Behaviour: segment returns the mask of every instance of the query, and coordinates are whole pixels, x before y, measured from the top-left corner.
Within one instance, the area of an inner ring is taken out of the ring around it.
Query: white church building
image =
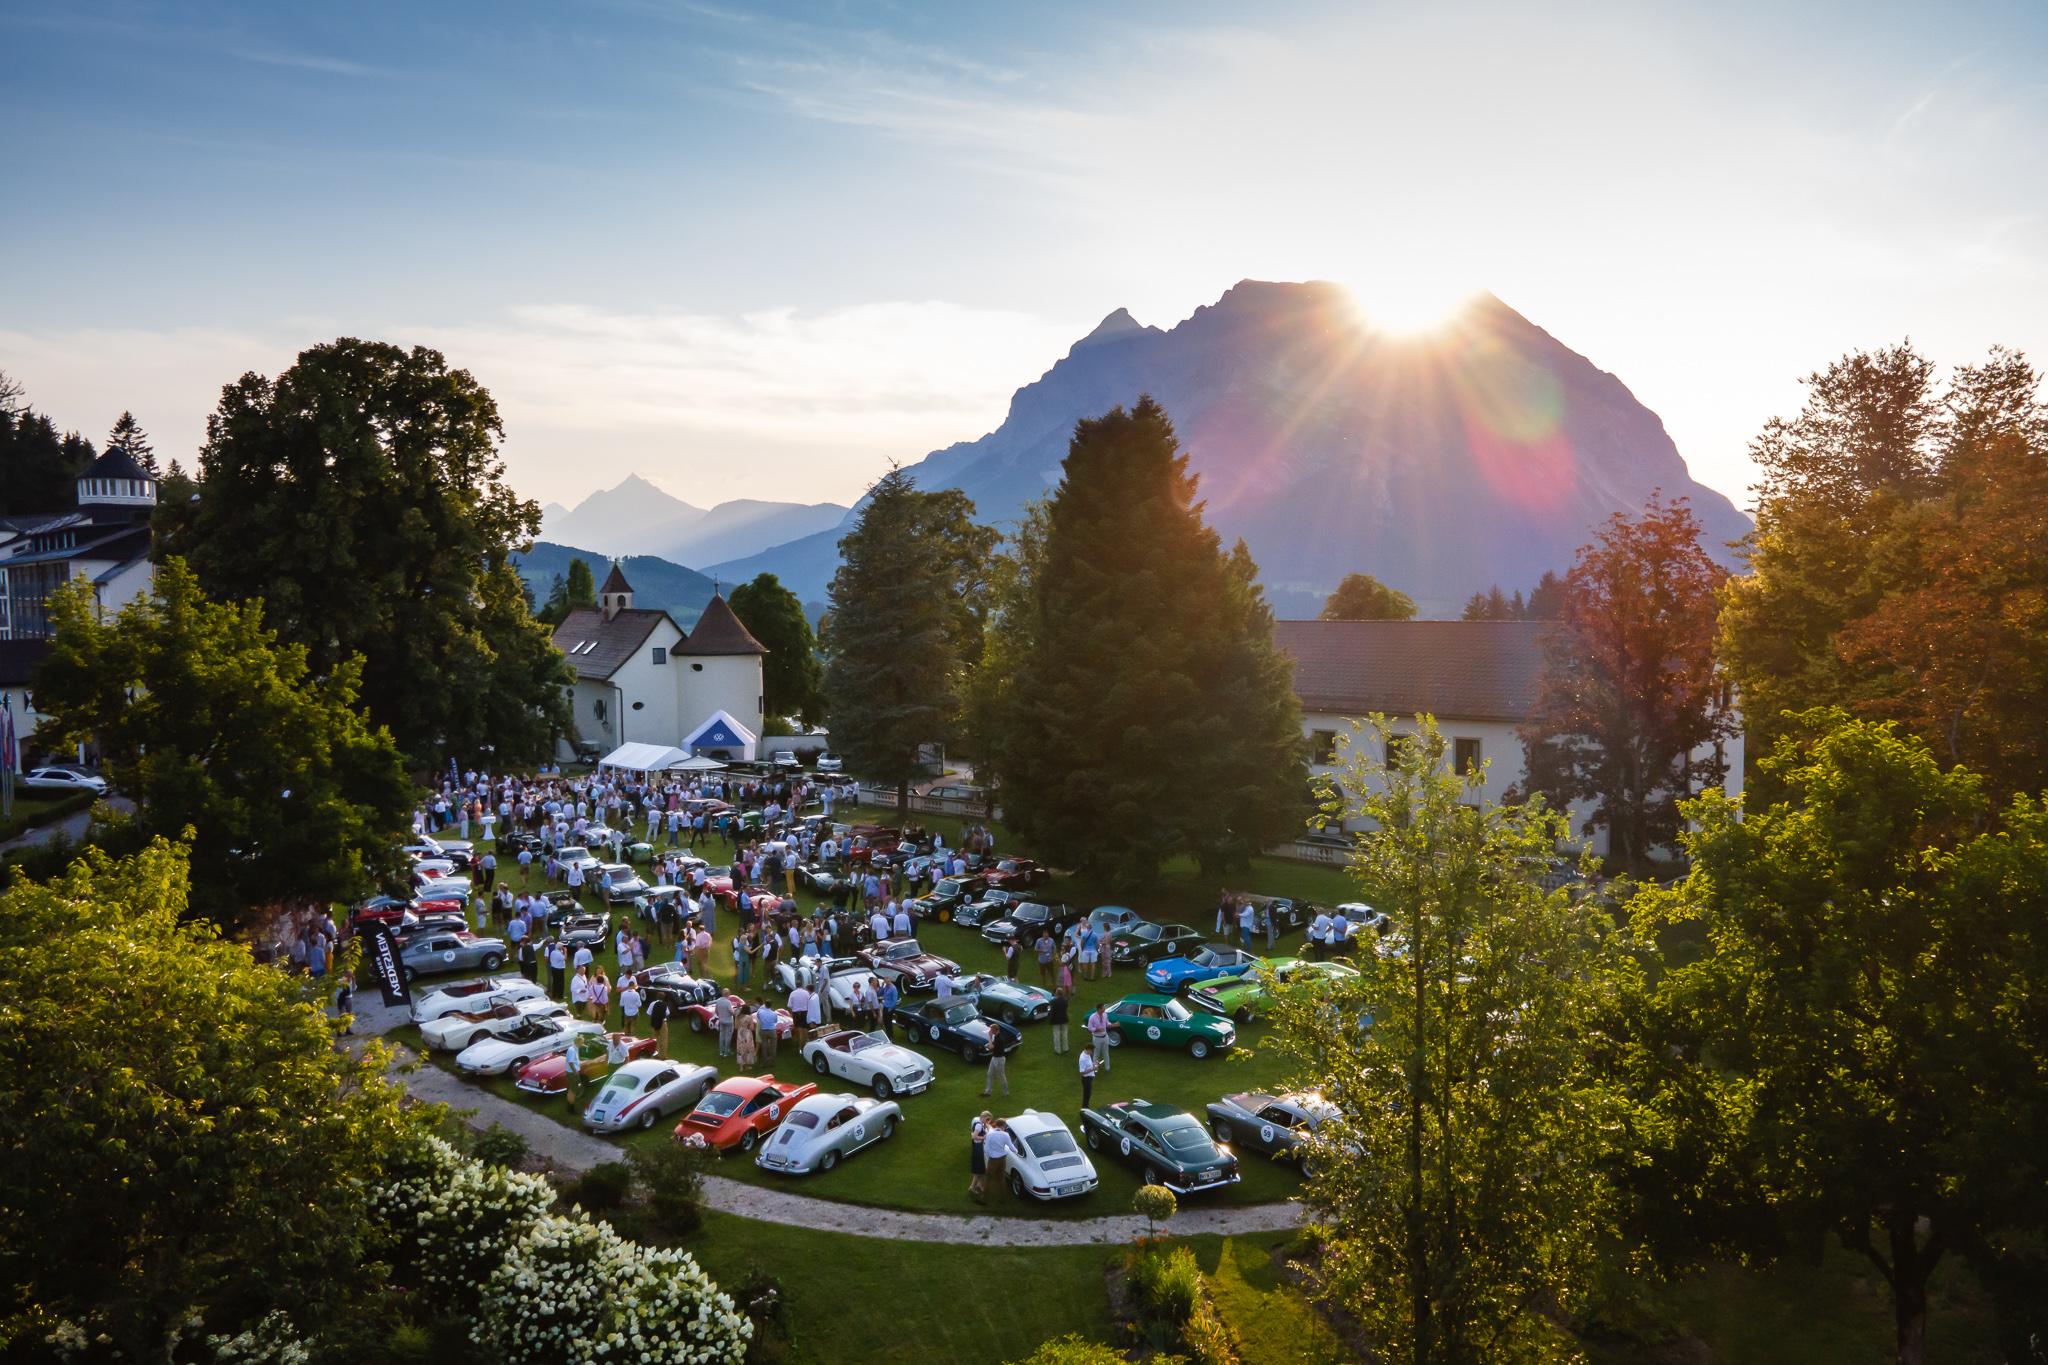
[[[615,563],[599,593],[599,608],[573,610],[554,632],[553,640],[574,667],[578,678],[571,690],[575,733],[561,743],[560,756],[565,760],[610,754],[627,745],[645,745],[718,759],[751,759],[763,724],[762,657],[768,652],[745,628],[722,596],[714,594],[692,631],[685,632],[665,610],[633,607],[633,591]]]

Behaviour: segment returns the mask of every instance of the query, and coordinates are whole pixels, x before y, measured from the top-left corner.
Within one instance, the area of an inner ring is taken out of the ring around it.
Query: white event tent
[[[646,743],[630,742],[621,746],[600,760],[599,766],[630,771],[648,772],[664,770],[689,758],[688,751],[677,747]]]

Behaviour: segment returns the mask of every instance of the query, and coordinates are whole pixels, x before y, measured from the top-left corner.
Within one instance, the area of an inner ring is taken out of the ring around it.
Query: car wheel
[[[1228,1144],[1231,1140],[1232,1131],[1228,1122],[1221,1120],[1212,1120],[1211,1125],[1212,1134],[1216,1142],[1220,1144]]]
[[[528,1063],[528,1059],[524,1057],[516,1057],[508,1064],[504,1074],[516,1076]]]
[[[951,908],[942,908],[938,913],[937,917],[941,923],[950,923],[953,919],[953,912]]]
[[[758,1136],[755,1130],[750,1127],[744,1131],[739,1143],[740,1151],[745,1152],[751,1151],[757,1142]]]
[[[652,1106],[643,1114],[639,1125],[642,1130],[650,1130],[654,1125],[660,1116],[658,1108]]]
[[[822,1156],[819,1163],[820,1172],[828,1172],[836,1166],[840,1155],[836,1149],[829,1149]]]
[[[878,1075],[874,1078],[873,1089],[874,1093],[878,1099],[888,1100],[894,1091],[888,1076]]]
[[[1311,1180],[1317,1178],[1321,1173],[1321,1163],[1309,1157],[1303,1157],[1299,1163],[1299,1168],[1303,1177]]]
[[[1012,1007],[1005,1007],[1002,1015],[1004,1022],[1013,1026],[1018,1026],[1021,1021],[1019,1011]]]
[[[1015,1170],[1011,1170],[1008,1175],[1008,1184],[1013,1196],[1018,1199],[1023,1199],[1026,1194],[1025,1184],[1020,1173]]]
[[[690,1030],[694,1033],[702,1034],[706,1029],[701,1015],[691,1014],[689,1020]]]
[[[969,1044],[963,1044],[960,1053],[962,1059],[970,1065],[978,1063],[983,1060],[983,1052],[979,1047]]]
[[[484,1041],[488,1040],[491,1035],[486,1031],[479,1031],[471,1036],[466,1045],[468,1047],[473,1047]]]
[[[1145,1172],[1145,1185],[1163,1185],[1163,1175],[1155,1166],[1147,1165]]]
[[[486,954],[481,960],[479,966],[486,972],[496,970],[501,960],[498,954]]]
[[[1197,1038],[1190,1043],[1189,1048],[1190,1054],[1197,1059],[1202,1059],[1209,1055],[1210,1049],[1209,1045],[1205,1040]]]
[[[1253,1018],[1252,1011],[1248,1008],[1239,1008],[1232,1016],[1235,1023],[1240,1026],[1245,1026],[1250,1024]]]
[[[1123,1040],[1120,1030],[1114,1028],[1107,1031],[1106,1040],[1109,1047],[1114,1048],[1120,1047]]]
[[[884,1120],[878,1140],[887,1141],[892,1137],[897,1121],[892,1117]]]
[[[412,982],[415,978],[416,974],[413,968],[409,966],[401,966],[403,980],[408,983]]]
[[[821,1075],[827,1074],[828,1070],[828,1061],[822,1053],[813,1059],[814,1070]]]
[[[1084,1127],[1084,1140],[1090,1151],[1100,1151],[1102,1144],[1100,1131],[1092,1127]]]

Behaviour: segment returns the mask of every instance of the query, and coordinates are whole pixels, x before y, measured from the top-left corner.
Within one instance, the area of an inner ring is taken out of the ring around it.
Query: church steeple
[[[604,619],[610,621],[622,610],[631,609],[633,604],[633,591],[625,579],[618,563],[614,562],[600,593],[600,605]]]

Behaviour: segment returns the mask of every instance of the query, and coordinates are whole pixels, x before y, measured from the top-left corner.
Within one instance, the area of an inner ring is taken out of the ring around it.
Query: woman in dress
[[[985,1141],[993,1117],[989,1111],[983,1111],[970,1125],[971,1155],[970,1168],[971,1176],[969,1189],[970,1195],[977,1203],[985,1203],[985,1178],[986,1174]]]
[[[760,1027],[756,1010],[743,1007],[739,1012],[734,1027],[735,1046],[738,1066],[742,1071],[750,1071],[755,1067],[760,1031]]]

